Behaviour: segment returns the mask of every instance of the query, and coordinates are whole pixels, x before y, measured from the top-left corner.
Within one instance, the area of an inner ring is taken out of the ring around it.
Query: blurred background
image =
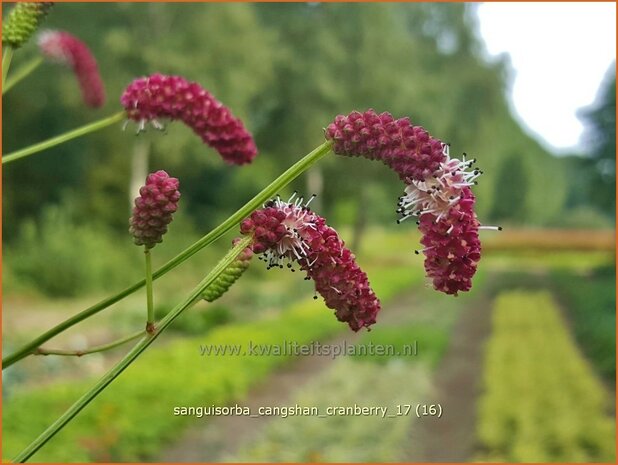
[[[148,171],[164,169],[181,180],[182,206],[163,243],[154,250],[154,266],[159,266],[221,222],[299,158],[323,142],[323,129],[336,115],[370,107],[410,119],[451,145],[451,157],[467,152],[485,172],[475,190],[480,221],[503,226],[503,232],[482,232],[483,254],[472,292],[455,297],[435,293],[424,277],[422,256],[413,254],[419,240],[413,220],[396,226],[395,204],[403,186],[384,165],[330,155],[285,190],[319,194],[312,207],[326,217],[354,251],[383,303],[383,313],[372,331],[353,336],[313,295],[313,285],[284,270],[267,271],[257,262],[230,292],[212,305],[198,304],[33,459],[37,461],[258,461],[262,462],[417,461],[613,462],[615,458],[615,5],[611,4],[264,4],[57,3],[44,27],[69,30],[87,43],[97,58],[108,96],[106,107],[95,111],[84,108],[73,75],[64,68],[46,63],[3,97],[3,153],[10,152],[121,110],[118,97],[133,78],[156,72],[178,74],[201,83],[245,121],[255,137],[261,154],[249,167],[230,167],[179,122],[135,137],[135,126],[114,126],[3,167],[3,354],[7,354],[60,321],[142,277],[142,254],[126,231],[131,202]],[[31,441],[125,353],[126,347],[84,357],[30,357],[3,372],[3,458],[9,459]],[[407,416],[387,419],[366,417],[204,418],[173,416],[174,406],[235,405],[368,405],[441,404],[443,418]],[[419,344],[415,357],[200,357],[199,344],[263,342],[275,345],[284,342]],[[138,293],[49,342],[46,347],[78,349],[110,341],[143,327],[144,294]],[[155,283],[155,301],[161,316],[183,298],[226,250],[233,233]],[[38,54],[33,40],[13,57],[12,72]]]

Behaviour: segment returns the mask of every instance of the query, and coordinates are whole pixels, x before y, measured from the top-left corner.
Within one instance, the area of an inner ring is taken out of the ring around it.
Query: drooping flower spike
[[[254,140],[241,121],[233,116],[230,110],[215,98],[198,83],[189,81],[182,77],[155,74],[134,80],[125,90],[121,97],[121,102],[127,113],[128,118],[138,123],[138,132],[145,129],[146,123],[150,123],[157,129],[163,129],[161,119],[180,120],[188,126],[208,145],[216,150],[227,163],[239,165],[250,163],[258,153]]]
[[[49,12],[54,3],[52,2],[24,2],[22,3],[16,3],[12,10],[8,14],[6,19],[3,23],[2,30],[2,42],[14,48],[18,48],[25,44],[35,32]]]
[[[248,247],[243,250],[233,262],[217,277],[215,281],[206,288],[202,294],[202,298],[208,302],[212,302],[216,300],[229,290],[229,289],[242,275],[248,268],[253,256],[252,248]],[[232,243],[233,246],[237,245],[240,238],[235,238]]]
[[[180,196],[178,179],[170,177],[163,169],[148,175],[145,185],[140,188],[140,194],[135,200],[135,204],[131,218],[129,230],[134,237],[135,245],[144,245],[147,249],[151,249],[158,243],[162,242],[162,238],[172,220],[172,215],[177,209]]]
[[[80,86],[84,102],[89,106],[95,108],[102,106],[105,102],[105,91],[103,82],[101,78],[96,60],[85,43],[69,33],[62,31],[44,31],[39,36],[38,43],[43,56],[51,60],[65,65],[71,68],[75,74]]]
[[[285,202],[278,198],[265,204],[264,208],[256,211],[241,223],[241,234],[253,236],[253,251],[266,261],[269,268],[276,267],[283,268],[285,262],[292,270],[295,262],[306,274],[306,279],[314,279],[316,291],[322,295],[327,306],[334,310],[338,321],[347,322],[352,330],[357,331],[364,327],[368,328],[376,322],[376,317],[380,309],[380,303],[370,286],[367,276],[356,263],[354,255],[347,249],[335,230],[327,225],[324,219],[309,209],[308,204],[313,197],[305,204],[302,198]]]
[[[474,212],[475,198],[470,189],[483,172],[474,166],[475,160],[466,160],[465,153],[462,160],[450,158],[449,145],[431,136],[421,127],[412,125],[407,117],[395,120],[389,113],[378,114],[371,109],[363,113],[353,112],[346,116],[340,115],[326,128],[325,137],[333,142],[333,152],[348,156],[361,156],[382,161],[396,172],[405,184],[404,195],[399,198],[397,212],[400,216],[397,224],[413,216],[419,217],[417,223],[423,235],[421,242],[425,247],[422,251],[425,256],[425,269],[436,290],[455,295],[460,291],[468,291],[480,257],[481,247],[477,232],[481,229],[502,229],[494,226],[481,226]]]

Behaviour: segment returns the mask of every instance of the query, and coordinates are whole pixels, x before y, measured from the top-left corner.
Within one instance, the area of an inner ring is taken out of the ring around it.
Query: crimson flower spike
[[[160,74],[154,74],[150,76],[136,79],[127,87],[121,97],[121,102],[127,113],[128,119],[138,122],[138,132],[144,130],[148,121],[157,129],[164,129],[160,119],[179,120],[188,126],[208,145],[217,150],[227,163],[238,165],[250,163],[257,154],[257,149],[251,134],[246,129],[240,119],[234,117],[229,109],[216,99],[198,83],[189,81],[180,76],[168,76]]]
[[[105,91],[96,60],[87,46],[80,40],[66,31],[43,31],[39,36],[38,42],[41,52],[45,58],[69,66],[75,74],[80,86],[85,104],[94,108],[102,106],[105,102]]]
[[[364,327],[368,328],[376,322],[376,317],[380,309],[380,303],[370,286],[367,276],[356,263],[354,255],[347,249],[335,230],[327,225],[324,219],[309,209],[308,205],[313,197],[306,202],[301,198],[294,200],[294,196],[286,203],[279,198],[265,204],[263,208],[254,212],[242,222],[240,227],[242,235],[253,235],[253,253],[261,254],[261,259],[266,261],[269,268],[277,267],[283,268],[285,262],[294,271],[293,263],[297,263],[306,274],[306,280],[313,279],[316,291],[322,295],[327,306],[335,311],[338,321],[347,322],[352,331],[357,331]]]
[[[397,212],[400,216],[399,223],[413,216],[419,217],[417,223],[423,236],[420,242],[426,247],[421,250],[425,256],[425,269],[436,290],[455,295],[460,291],[471,290],[471,281],[481,257],[481,246],[478,234],[479,229],[503,229],[495,226],[481,226],[474,211],[475,198],[470,188],[477,183],[476,179],[484,172],[473,166],[477,160],[466,160],[465,152],[461,160],[450,158],[449,145],[433,137],[421,126],[413,126],[408,118],[395,119],[388,113],[377,114],[374,110],[370,109],[363,113],[353,112],[346,116],[340,115],[325,129],[325,138],[333,142],[333,151],[337,154],[347,156],[363,156],[369,159],[380,160],[396,172],[405,184],[404,195],[399,198]]]

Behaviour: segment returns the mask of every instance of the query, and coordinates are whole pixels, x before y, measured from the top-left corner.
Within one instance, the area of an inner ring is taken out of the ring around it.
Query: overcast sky
[[[536,133],[545,145],[557,152],[564,152],[578,145],[584,128],[576,114],[577,110],[592,103],[601,83],[616,55],[616,3],[577,3],[485,3],[479,6],[478,11],[481,34],[491,55],[509,53],[515,74],[511,99],[515,110],[522,121],[532,132]]]

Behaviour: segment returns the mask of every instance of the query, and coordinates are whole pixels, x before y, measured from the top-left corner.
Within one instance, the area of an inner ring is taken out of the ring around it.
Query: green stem
[[[36,57],[15,71],[2,87],[2,95],[3,95],[19,82],[30,74],[43,63],[43,57]]]
[[[173,269],[202,249],[218,239],[248,216],[279,191],[329,152],[331,147],[331,142],[325,142],[300,160],[286,171],[226,220],[192,245],[173,258],[153,273],[153,280],[157,279]],[[38,347],[53,337],[83,320],[97,313],[130,295],[140,289],[145,284],[145,280],[141,280],[113,296],[107,298],[71,317],[52,328],[2,360],[2,368],[4,369],[32,353]]]
[[[109,126],[120,121],[126,117],[125,111],[123,111],[86,125],[63,134],[14,152],[7,154],[2,157],[2,165],[6,164],[33,154],[55,146],[76,138]]]
[[[146,331],[149,333],[153,333],[155,329],[154,326],[154,313],[153,292],[152,265],[150,249],[145,245],[144,255],[145,253],[145,262],[146,268],[145,272],[147,303],[147,316]]]
[[[146,334],[144,329],[125,337],[109,343],[97,346],[94,346],[88,349],[80,350],[49,349],[47,349],[40,347],[34,353],[34,355],[44,355],[75,356],[80,357],[84,355],[106,351],[124,344]]]
[[[3,54],[2,63],[2,85],[4,89],[4,87],[8,72],[14,51],[13,47],[9,45],[5,49]]]
[[[197,285],[186,299],[175,307],[161,320],[155,333],[147,335],[137,343],[125,357],[112,368],[86,393],[68,409],[36,439],[14,458],[12,462],[23,463],[42,447],[65,426],[134,361],[138,358],[171,323],[188,308],[198,301],[203,291],[229,266],[251,241],[251,237],[246,237],[229,251],[208,275]]]

